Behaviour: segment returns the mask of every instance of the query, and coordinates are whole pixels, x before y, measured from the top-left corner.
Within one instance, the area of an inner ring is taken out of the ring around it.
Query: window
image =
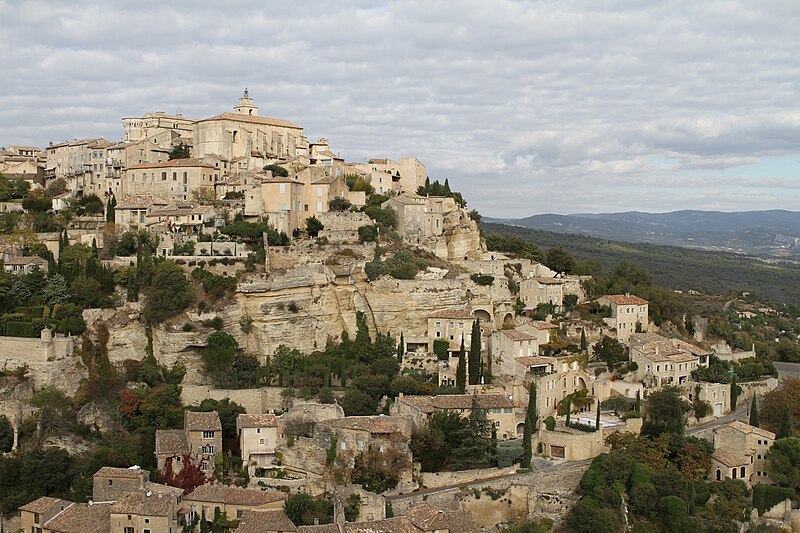
[[[135,533],[135,531],[133,527],[124,527],[123,529],[124,533]]]
[[[166,172],[162,172],[161,176],[162,180],[163,181],[167,179],[167,174]]]
[[[177,172],[173,172],[172,175],[172,177],[173,181],[177,181]]]
[[[113,480],[109,479],[108,481],[108,485],[111,486],[113,485]]]
[[[215,434],[215,432],[213,431],[203,431],[203,438],[206,439],[213,439]]]
[[[202,461],[200,465],[200,467],[201,471],[207,471],[209,465],[207,461]]]
[[[279,192],[282,194],[286,193],[285,192],[286,185],[283,183],[282,182],[279,186]]]
[[[318,187],[317,190],[317,195],[318,197],[322,197],[323,195],[323,189],[320,187]]]
[[[259,438],[259,443],[260,445],[264,445],[265,443],[265,439],[261,438],[260,440]]]

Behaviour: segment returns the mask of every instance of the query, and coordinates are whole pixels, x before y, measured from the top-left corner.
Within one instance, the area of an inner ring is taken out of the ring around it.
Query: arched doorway
[[[481,309],[476,309],[474,312],[475,317],[480,320],[481,324],[485,325],[487,324],[491,324],[492,319],[490,313],[485,310]]]
[[[525,423],[518,423],[516,429],[516,436],[521,438],[524,434],[525,428]]]

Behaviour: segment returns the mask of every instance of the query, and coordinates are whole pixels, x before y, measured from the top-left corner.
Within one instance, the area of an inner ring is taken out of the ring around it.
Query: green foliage
[[[450,190],[448,179],[445,180],[444,185],[437,180],[431,183],[429,179],[426,179],[425,184],[418,187],[416,193],[420,196],[448,197],[453,198],[460,207],[465,208],[467,203],[461,194]]]
[[[52,198],[49,196],[40,192],[35,191],[24,197],[22,202],[22,206],[25,211],[32,212],[38,212],[42,213],[52,209]]]
[[[470,385],[479,384],[482,370],[481,347],[481,338],[480,319],[476,319],[472,325],[471,338],[468,363],[468,382]]]
[[[336,197],[329,201],[328,206],[330,211],[337,212],[343,212],[349,210],[352,206],[351,202],[345,198],[341,197]]]
[[[207,298],[213,302],[233,293],[235,291],[237,282],[236,278],[226,274],[222,275],[218,275],[199,267],[193,270],[191,274],[192,279],[200,281]]]
[[[439,411],[432,414],[425,430],[412,435],[411,447],[415,460],[421,461],[423,471],[456,470],[487,467],[491,461],[491,452],[490,429],[484,410],[475,408],[475,403],[468,418],[461,417],[457,412]]]
[[[683,399],[680,388],[669,386],[651,393],[647,400],[647,414],[642,429],[642,434],[656,436],[667,433],[683,434],[685,423],[684,416],[690,409],[689,403]]]
[[[203,352],[202,357],[205,372],[216,384],[223,384],[226,380],[234,362],[238,344],[234,338],[228,333],[218,331],[209,335],[206,347]]]
[[[307,234],[311,237],[317,237],[322,230],[324,229],[324,225],[314,216],[306,218],[306,230]]]
[[[364,191],[366,196],[371,196],[374,192],[374,188],[367,179],[359,175],[353,174],[345,174],[344,180],[350,191]]]
[[[469,276],[473,282],[479,285],[484,286],[492,285],[494,281],[494,276],[488,275],[477,274],[473,274]]]
[[[331,498],[314,499],[306,493],[299,493],[295,494],[291,494],[286,498],[284,507],[287,515],[292,522],[297,526],[304,525],[314,525],[316,518],[319,524],[327,524],[332,522],[333,518],[333,503]]]
[[[359,416],[372,415],[376,414],[376,409],[377,401],[368,393],[362,390],[347,390],[340,404],[344,411],[346,416]]]
[[[499,251],[506,254],[540,263],[544,261],[544,256],[541,250],[537,245],[522,238],[514,236],[508,236],[497,233],[491,233],[486,235],[486,244],[489,251]]]
[[[749,425],[756,427],[760,427],[760,417],[759,415],[757,398],[754,395],[751,401],[750,411],[749,418]]]
[[[378,238],[378,225],[365,225],[358,228],[359,241],[362,243],[371,242],[375,242]]]
[[[593,345],[593,353],[596,358],[604,362],[612,369],[617,367],[623,362],[627,360],[625,353],[625,349],[624,345],[615,339],[604,335],[602,339]]]
[[[59,448],[45,448],[19,452],[10,456],[0,458],[0,512],[7,514],[15,510],[20,506],[43,496],[62,497],[67,497],[76,474],[76,466],[68,452]]]
[[[601,402],[601,409],[610,410],[614,412],[615,416],[618,416],[618,413],[623,412],[623,413],[632,409],[632,402],[628,399],[622,396],[612,396]]]
[[[4,202],[13,199],[17,199],[25,197],[29,193],[30,185],[26,180],[20,179],[8,179],[0,172],[0,201]]]
[[[365,214],[366,214],[378,224],[384,228],[391,229],[395,228],[397,224],[397,216],[395,211],[388,207],[383,208],[373,205],[366,205],[363,210]]]
[[[147,297],[143,311],[143,316],[147,323],[151,324],[160,323],[183,311],[192,303],[194,295],[190,285],[179,266],[171,261],[164,261],[157,265],[152,279],[151,288]]]
[[[755,484],[752,492],[753,506],[762,514],[776,505],[788,499],[793,500],[795,496],[795,491],[790,488],[771,485],[759,484]]]
[[[463,337],[462,337],[456,372],[456,387],[461,395],[466,392],[465,391],[467,377],[466,372],[466,357],[464,341]]]
[[[449,356],[449,351],[448,353],[449,346],[449,342],[445,339],[435,339],[433,343],[433,351],[437,356],[437,360],[448,360]]]
[[[190,157],[190,150],[188,146],[182,142],[177,143],[179,144],[174,145],[169,153],[168,160],[185,159]]]
[[[800,485],[800,438],[792,437],[784,437],[775,441],[768,452],[766,458],[766,467],[770,478],[776,483],[796,490]]]
[[[524,448],[522,444],[515,440],[501,441],[497,446],[496,467],[503,468],[509,467],[521,461],[524,455]]]
[[[530,468],[532,456],[532,444],[531,440],[533,431],[538,421],[537,403],[537,391],[535,382],[531,382],[529,389],[529,399],[526,414],[522,445],[523,452],[520,464],[521,468]]]
[[[13,428],[8,418],[4,415],[0,415],[0,454],[10,452],[12,448],[14,436],[13,433]]]
[[[287,169],[282,166],[275,164],[271,164],[263,167],[264,170],[271,172],[273,176],[278,177],[288,177],[289,173]]]
[[[548,249],[544,262],[547,267],[556,272],[559,273],[571,274],[575,265],[575,260],[571,253],[560,247]]]

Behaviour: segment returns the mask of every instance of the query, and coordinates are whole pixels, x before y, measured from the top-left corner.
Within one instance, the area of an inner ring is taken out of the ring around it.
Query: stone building
[[[125,230],[132,229],[141,229],[146,227],[148,221],[146,217],[151,211],[165,207],[168,203],[167,201],[151,194],[139,194],[135,195],[130,195],[115,206],[115,222],[120,228]]]
[[[92,156],[92,148],[100,143],[107,143],[106,146],[111,146],[110,142],[102,138],[91,138],[69,141],[49,145],[46,150],[46,159],[45,178],[68,178],[83,175],[88,169]]]
[[[308,144],[303,135],[303,128],[286,120],[259,116],[259,108],[246,90],[235,107],[233,113],[228,112],[197,121],[193,131],[193,156],[199,158],[214,155],[233,161],[239,158],[246,158],[246,170],[260,170],[270,160],[308,155]]]
[[[707,366],[709,353],[700,348],[678,339],[669,339],[653,333],[634,333],[629,336],[630,356],[631,361],[637,363],[636,378],[642,380],[650,387],[659,388],[665,385],[681,385],[691,379],[691,372],[695,370],[700,366]]]
[[[555,312],[559,312],[563,309],[564,282],[561,278],[547,277],[537,277],[523,280],[520,284],[520,290],[519,294],[520,298],[526,307],[535,308],[540,304],[545,303],[555,305]]]
[[[285,511],[281,510],[246,510],[242,512],[240,523],[233,533],[284,533],[295,532],[297,529],[294,523],[290,520]]]
[[[200,412],[184,411],[184,430],[157,430],[155,436],[155,451],[158,469],[163,472],[167,466],[176,474],[183,468],[183,462],[188,459],[209,477],[214,474],[216,456],[222,452],[222,428],[218,413],[214,411],[210,412]]]
[[[41,497],[33,501],[24,505],[19,508],[22,531],[26,533],[30,532],[33,533],[43,531],[45,524],[68,507],[75,504],[71,501],[48,497]]]
[[[93,499],[97,501],[109,501],[116,500],[126,493],[131,492],[143,492],[147,483],[149,483],[149,471],[137,467],[127,468],[103,467],[93,475]]]
[[[137,143],[141,141],[148,141],[155,142],[163,146],[170,146],[177,143],[182,139],[191,139],[196,120],[185,117],[181,114],[169,115],[161,111],[147,113],[141,117],[128,117],[121,119],[124,133],[124,142]]]
[[[469,417],[474,404],[485,411],[487,418],[497,431],[498,438],[503,440],[515,437],[518,420],[513,401],[508,394],[463,394],[428,396],[412,396],[400,394],[391,410],[398,415],[410,417],[418,429],[424,427],[430,415],[438,411],[455,412],[464,417]]]
[[[111,533],[110,524],[110,515],[113,502],[91,502],[87,504],[81,503],[73,503],[42,525],[41,533]]]
[[[429,351],[433,351],[433,343],[437,340],[444,340],[448,342],[451,350],[459,350],[462,338],[466,349],[469,349],[471,342],[471,331],[476,318],[470,306],[446,309],[429,314],[428,323]]]
[[[272,414],[238,414],[237,419],[237,431],[239,435],[241,455],[243,461],[247,466],[251,476],[255,475],[256,468],[267,469],[273,468],[273,461],[275,457],[275,449],[278,442],[278,421],[276,416]]]
[[[183,201],[192,200],[195,192],[208,196],[213,197],[215,193],[215,184],[219,181],[222,173],[211,164],[201,160],[189,158],[171,160],[158,163],[151,163],[135,164],[128,167],[123,184],[124,196],[149,194],[168,201]]]
[[[510,376],[523,375],[531,364],[539,364],[531,360],[539,360],[539,343],[537,337],[520,329],[502,329],[492,333],[489,339],[489,355],[492,367],[492,374]]]
[[[184,529],[178,524],[176,503],[173,499],[161,492],[155,493],[151,491],[144,492],[139,491],[126,493],[117,498],[111,506],[109,519],[111,532],[173,533],[180,533]]]
[[[766,471],[766,455],[775,440],[775,433],[755,427],[740,421],[734,421],[718,427],[713,430],[713,438],[714,452],[712,456],[711,478],[717,481],[727,478],[743,480],[749,487],[759,483],[771,483]]]
[[[190,524],[196,518],[204,513],[208,521],[214,518],[217,509],[221,513],[226,513],[229,520],[241,519],[245,511],[268,510],[283,510],[286,497],[286,493],[278,491],[267,491],[256,489],[239,488],[217,484],[205,484],[198,487],[184,499],[182,510]]]
[[[415,158],[401,158],[397,161],[384,158],[370,158],[367,163],[360,163],[348,165],[347,172],[360,174],[367,179],[379,194],[385,194],[390,191],[395,191],[408,194],[416,194],[418,188],[424,184],[427,177],[427,170],[425,165]]]
[[[152,226],[156,225],[161,227],[165,232],[198,235],[202,230],[203,226],[214,219],[216,212],[212,206],[208,205],[199,205],[194,203],[180,202],[175,202],[161,208],[152,210],[146,216],[146,220],[148,225]]]
[[[600,305],[605,305],[611,308],[612,315],[610,319],[605,319],[609,326],[616,330],[617,340],[625,344],[632,334],[637,332],[637,328],[644,332],[648,331],[648,301],[634,295],[626,294],[624,295],[607,295],[602,297],[597,300]]]

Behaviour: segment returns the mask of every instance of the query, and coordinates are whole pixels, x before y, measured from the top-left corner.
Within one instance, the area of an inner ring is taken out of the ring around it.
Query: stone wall
[[[71,395],[75,393],[82,379],[86,377],[86,371],[79,359],[73,355],[75,344],[75,338],[59,336],[52,337],[49,330],[44,329],[40,338],[9,337],[0,335],[0,368],[11,370],[24,366],[28,367],[28,375],[36,389],[47,386],[54,386]]]
[[[459,485],[479,481],[486,478],[516,473],[517,467],[503,469],[493,468],[446,472],[423,472],[420,476],[420,485],[424,488],[437,488],[455,485]]]
[[[334,212],[330,211],[317,214],[317,218],[323,224],[324,228],[319,236],[327,238],[329,242],[346,243],[359,243],[358,228],[362,226],[374,224],[374,222],[369,216],[362,212]]]

